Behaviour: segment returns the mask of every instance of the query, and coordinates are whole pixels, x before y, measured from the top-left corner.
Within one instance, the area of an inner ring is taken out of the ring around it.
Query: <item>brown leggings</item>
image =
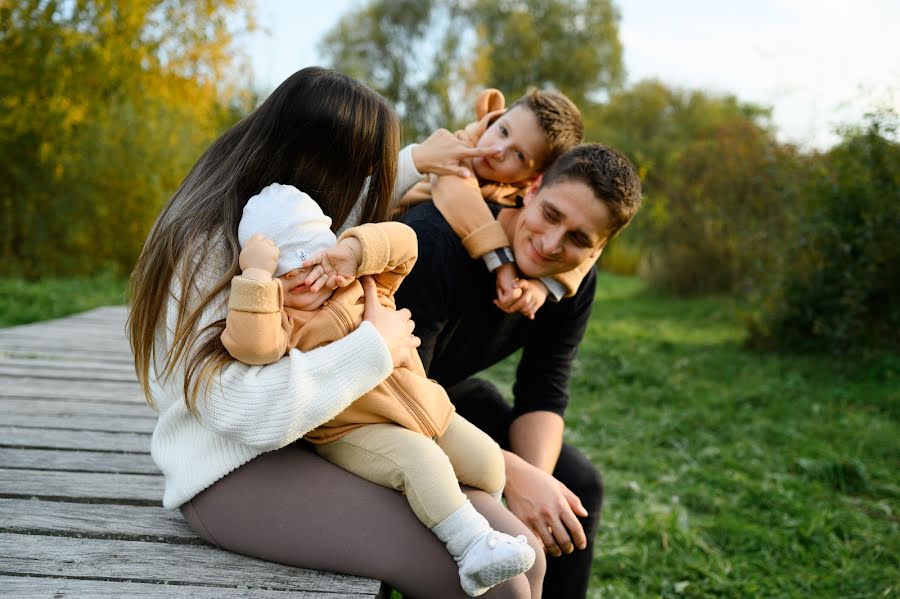
[[[444,546],[415,516],[402,495],[349,473],[318,456],[301,443],[257,457],[212,485],[181,507],[182,514],[193,530],[208,542],[231,551],[289,565],[366,576],[384,581],[408,598],[467,598],[460,586],[456,564]],[[525,534],[538,556],[530,571],[498,585],[482,596],[486,598],[538,599],[546,564],[541,544],[515,516],[485,492],[467,490],[467,495],[479,512],[485,516],[494,528],[512,535]]]

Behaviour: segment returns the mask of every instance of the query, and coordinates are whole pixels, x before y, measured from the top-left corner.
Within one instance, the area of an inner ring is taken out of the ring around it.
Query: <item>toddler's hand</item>
[[[515,265],[508,263],[500,265],[495,271],[496,281],[497,298],[495,302],[501,310],[507,311],[504,307],[512,304],[521,297],[522,291],[518,285],[519,280]]]
[[[362,245],[356,237],[347,237],[335,246],[320,252],[303,263],[303,268],[311,268],[302,284],[310,287],[311,291],[316,292],[325,287],[332,289],[349,285],[356,279],[362,256]]]
[[[535,315],[538,310],[545,302],[549,291],[545,285],[539,280],[533,279],[518,279],[517,286],[521,293],[517,300],[507,303],[501,303],[496,299],[494,303],[502,310],[507,313],[512,313],[519,312],[529,319],[533,320]]]
[[[272,240],[260,234],[255,234],[246,243],[240,253],[239,262],[244,277],[259,281],[270,281],[276,269],[279,255],[279,249]]]
[[[448,175],[456,175],[463,178],[469,177],[471,173],[466,164],[470,159],[486,154],[485,150],[476,148],[463,141],[445,129],[438,129],[427,139],[416,146],[412,151],[412,157],[414,165],[419,172],[425,174]]]

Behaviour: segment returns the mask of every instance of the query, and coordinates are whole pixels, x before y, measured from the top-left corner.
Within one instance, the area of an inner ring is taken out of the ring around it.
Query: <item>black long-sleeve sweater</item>
[[[410,308],[415,325],[415,334],[421,338],[419,353],[428,375],[444,386],[449,387],[491,366],[519,349],[523,350],[518,366],[514,388],[514,409],[517,415],[532,411],[545,410],[562,415],[568,402],[571,365],[586,329],[594,297],[597,276],[593,270],[584,279],[576,295],[557,303],[547,302],[538,311],[533,322],[519,314],[508,315],[491,303],[496,296],[495,275],[487,270],[482,261],[470,258],[458,237],[430,202],[408,211],[401,219],[418,233],[419,260],[395,295],[398,308]]]

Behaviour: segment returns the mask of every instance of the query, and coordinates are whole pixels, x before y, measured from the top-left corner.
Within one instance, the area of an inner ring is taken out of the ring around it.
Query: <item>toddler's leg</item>
[[[436,535],[446,542],[449,549],[460,565],[460,577],[464,589],[470,596],[479,596],[495,584],[529,569],[534,561],[536,555],[523,536],[514,537],[491,530],[484,519],[468,502],[449,518],[434,528]],[[458,414],[454,414],[450,424],[444,434],[434,440],[447,455],[460,482],[484,490],[499,500],[505,481],[505,465],[501,449],[489,436]]]
[[[446,454],[428,437],[393,424],[373,424],[357,428],[337,441],[315,447],[316,451],[327,460],[354,474],[381,485],[404,493],[415,514],[428,528],[432,528],[457,510],[466,500],[457,482],[453,468]]]
[[[508,579],[528,571],[535,562],[536,554],[524,535],[514,537],[492,529],[487,521],[474,507],[471,502],[466,501],[459,509],[432,529],[436,536],[443,541],[458,564],[461,586],[468,595],[475,597],[482,595],[492,587]]]
[[[528,570],[535,560],[535,553],[523,536],[515,538],[493,530],[487,521],[471,504],[460,491],[450,459],[434,441],[422,435],[392,424],[377,424],[358,428],[336,442],[316,447],[319,454],[343,468],[368,480],[404,492],[416,516],[443,541],[458,564],[461,584],[465,592],[471,596],[481,595],[493,586]]]
[[[445,433],[434,440],[449,458],[459,482],[485,491],[499,499],[505,484],[505,463],[500,446],[487,434],[455,412]]]

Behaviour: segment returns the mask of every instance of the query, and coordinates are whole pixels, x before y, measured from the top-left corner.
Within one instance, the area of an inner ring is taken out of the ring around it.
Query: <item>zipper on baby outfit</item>
[[[342,310],[335,306],[333,302],[326,300],[322,305],[322,307],[330,311],[336,318],[344,336],[348,335],[352,329],[352,324],[349,319]]]
[[[430,419],[424,411],[402,388],[394,379],[394,374],[390,374],[385,381],[395,395],[407,409],[408,413],[417,421],[423,433],[428,436],[432,437],[438,434],[437,428],[430,423]],[[321,306],[330,311],[335,317],[344,335],[349,334],[352,326],[351,322],[342,309],[337,306],[332,302],[326,300]]]
[[[394,379],[393,373],[385,381],[405,406],[408,411],[419,424],[423,432],[426,436],[433,437],[438,434],[437,428],[430,423],[430,419],[424,411],[402,388]]]

